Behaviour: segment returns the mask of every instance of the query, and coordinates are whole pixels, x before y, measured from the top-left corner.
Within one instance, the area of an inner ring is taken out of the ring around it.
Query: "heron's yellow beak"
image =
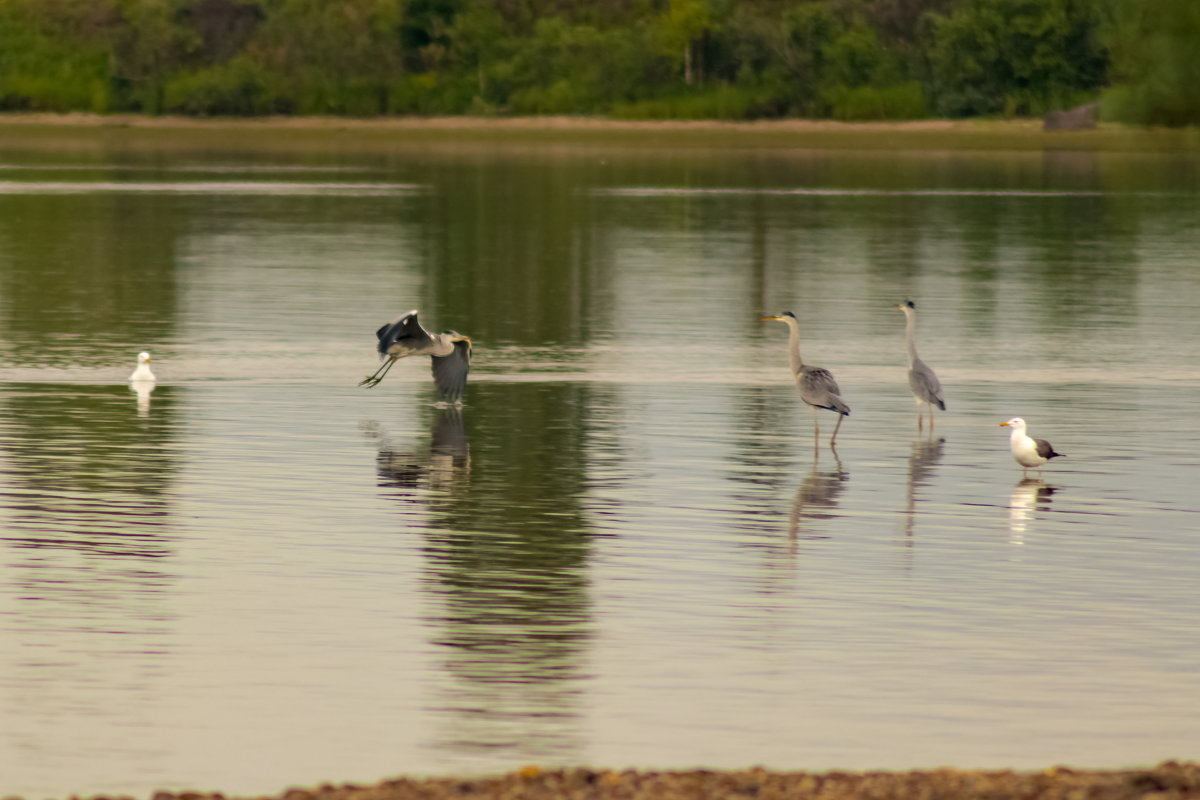
[[[782,318],[779,316],[766,316],[760,318],[760,321],[780,321]]]

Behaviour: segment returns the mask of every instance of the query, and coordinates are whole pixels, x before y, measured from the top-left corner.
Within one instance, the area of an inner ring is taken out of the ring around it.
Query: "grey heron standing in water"
[[[816,409],[828,409],[838,414],[838,421],[829,443],[832,448],[843,418],[850,415],[850,408],[840,396],[840,389],[831,372],[824,368],[805,365],[802,360],[799,347],[799,328],[797,319],[791,311],[784,311],[780,315],[762,317],[761,321],[778,321],[786,323],[789,328],[789,349],[791,368],[802,399],[814,413],[815,435],[819,435],[819,427],[815,414]]]
[[[470,366],[471,350],[471,339],[454,331],[433,334],[423,328],[418,321],[416,309],[377,329],[378,349],[381,356],[388,359],[376,372],[359,383],[371,388],[379,383],[398,359],[414,355],[431,355],[433,377],[440,396],[448,402],[461,403]]]
[[[904,303],[895,305],[906,315],[906,337],[908,356],[908,381],[917,405],[919,430],[923,428],[923,415],[921,407],[922,403],[928,404],[931,432],[933,428],[933,407],[935,406],[944,411],[946,407],[940,382],[932,369],[917,356],[915,341],[915,305],[911,299]]]

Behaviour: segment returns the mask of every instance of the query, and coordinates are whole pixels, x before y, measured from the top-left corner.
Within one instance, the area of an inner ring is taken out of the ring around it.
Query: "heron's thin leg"
[[[934,422],[933,405],[931,402],[929,405],[930,433],[932,434],[934,426]]]
[[[384,364],[379,367],[374,374],[366,378],[357,385],[361,386],[366,385],[370,388],[378,384],[388,372],[397,359],[392,358]]]
[[[838,413],[838,419],[837,424],[831,438],[830,444],[832,449],[833,444],[836,439],[837,433],[844,418],[844,415]]]

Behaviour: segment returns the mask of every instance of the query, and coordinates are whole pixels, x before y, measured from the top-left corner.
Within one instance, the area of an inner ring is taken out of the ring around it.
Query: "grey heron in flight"
[[[797,319],[791,311],[784,311],[780,315],[762,317],[761,321],[778,321],[786,323],[789,328],[789,349],[791,368],[802,399],[814,413],[815,435],[819,435],[819,425],[816,420],[815,412],[817,408],[830,410],[838,414],[838,421],[829,443],[832,448],[843,418],[850,415],[850,408],[841,397],[839,387],[831,372],[824,368],[805,365],[802,360],[799,348],[799,328]]]
[[[1015,460],[1021,465],[1025,475],[1028,468],[1036,467],[1040,469],[1050,459],[1065,455],[1056,452],[1051,444],[1043,439],[1030,437],[1027,433],[1026,423],[1023,418],[1015,417],[999,425],[1003,427],[1008,427],[1012,429],[1010,439],[1010,447]]]
[[[439,394],[444,400],[455,403],[461,402],[470,366],[471,350],[471,339],[454,331],[432,334],[418,323],[417,310],[413,310],[377,329],[378,353],[387,360],[376,372],[359,383],[371,388],[379,383],[398,359],[414,355],[431,355],[433,377]]]
[[[906,339],[908,355],[908,381],[917,405],[919,431],[923,426],[922,403],[928,404],[931,429],[933,429],[933,407],[935,406],[944,411],[946,407],[940,382],[932,369],[917,356],[915,341],[915,305],[911,299],[895,306],[906,315]]]

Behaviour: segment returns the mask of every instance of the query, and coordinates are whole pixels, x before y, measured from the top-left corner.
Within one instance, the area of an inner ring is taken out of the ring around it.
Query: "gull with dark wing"
[[[1024,475],[1028,468],[1036,467],[1040,469],[1050,459],[1065,455],[1057,452],[1047,440],[1029,437],[1026,432],[1026,423],[1024,419],[1017,417],[1000,424],[1001,427],[1010,427],[1012,430],[1010,438],[1010,447],[1015,460],[1022,466]]]
[[[830,370],[803,364],[799,348],[799,331],[797,319],[791,311],[785,311],[776,316],[761,317],[762,321],[778,321],[786,323],[789,328],[789,351],[791,368],[802,399],[814,413],[815,435],[819,435],[819,426],[816,421],[815,409],[827,409],[838,414],[838,421],[830,440],[831,448],[844,417],[849,416],[850,408],[841,397],[839,387]]]
[[[923,426],[922,404],[928,404],[931,432],[933,428],[933,407],[935,406],[944,411],[946,407],[943,397],[941,384],[933,370],[917,356],[915,344],[915,305],[911,299],[902,304],[897,304],[896,308],[900,309],[906,316],[906,337],[908,356],[908,381],[917,405],[919,431]]]
[[[377,329],[378,353],[388,361],[358,385],[370,388],[379,383],[398,359],[414,355],[431,355],[433,377],[438,391],[443,400],[455,403],[461,402],[470,366],[471,350],[471,339],[454,331],[431,333],[422,327],[418,321],[416,309]]]

